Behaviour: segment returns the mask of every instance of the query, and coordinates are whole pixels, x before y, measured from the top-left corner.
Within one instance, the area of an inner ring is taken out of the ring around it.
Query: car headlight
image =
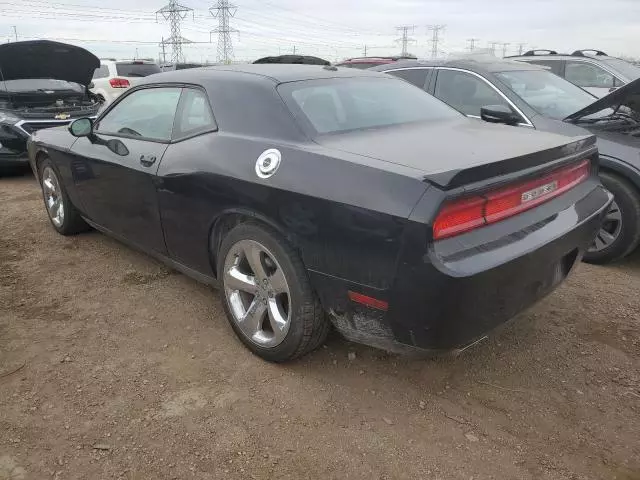
[[[20,118],[13,115],[7,112],[0,111],[0,123],[10,124],[12,125],[20,121]]]

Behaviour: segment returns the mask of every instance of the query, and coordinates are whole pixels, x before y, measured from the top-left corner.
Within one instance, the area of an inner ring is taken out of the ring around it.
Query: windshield
[[[75,83],[62,80],[52,79],[20,79],[16,80],[0,81],[0,90],[5,90],[13,93],[47,91],[70,91],[79,93],[83,93],[85,91],[85,87]]]
[[[283,84],[277,89],[296,117],[315,134],[326,134],[431,120],[439,120],[460,117],[459,113],[441,101],[404,81],[390,77],[388,78],[337,78],[325,80],[313,80],[294,82]]]
[[[518,95],[532,108],[542,115],[556,119],[563,119],[595,102],[596,98],[584,90],[548,71],[536,70],[523,70],[519,71],[507,71],[495,73],[497,77]]]
[[[616,58],[612,58],[603,60],[604,63],[610,66],[621,74],[625,76],[630,81],[640,78],[640,67],[637,66],[623,60]]]
[[[124,63],[126,62],[118,62],[116,66],[117,75],[124,77],[145,77],[149,75],[162,72],[160,68],[157,64],[152,63],[132,62]]]

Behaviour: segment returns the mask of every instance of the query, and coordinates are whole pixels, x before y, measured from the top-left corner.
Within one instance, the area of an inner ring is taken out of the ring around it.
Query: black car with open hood
[[[76,118],[96,115],[100,103],[88,89],[93,73],[99,65],[99,59],[87,50],[76,46],[44,40],[0,44],[0,170],[27,164],[26,142],[31,133],[40,129],[66,125]]]
[[[603,263],[621,259],[636,249],[640,241],[640,79],[628,83],[600,99],[540,66],[508,60],[501,60],[489,55],[465,55],[443,61],[407,61],[373,68],[402,78],[430,93],[470,117],[572,136],[583,134],[587,131],[596,135],[600,157],[600,176],[603,184],[616,196],[602,228],[584,258],[593,263]]]

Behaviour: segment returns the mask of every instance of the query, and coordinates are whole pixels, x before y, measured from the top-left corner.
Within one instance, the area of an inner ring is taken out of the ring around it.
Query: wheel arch
[[[40,172],[40,167],[42,163],[45,159],[49,158],[49,155],[46,149],[41,148],[36,151],[34,158],[34,162],[36,179],[41,183]]]
[[[271,228],[281,235],[297,250],[297,243],[294,236],[288,231],[278,222],[261,212],[247,208],[228,208],[219,213],[212,221],[209,233],[208,246],[211,265],[214,277],[217,277],[217,264],[218,260],[217,255],[224,237],[232,229],[239,224],[249,222],[253,222],[264,225]]]
[[[600,155],[600,172],[611,173],[617,175],[630,182],[638,193],[640,196],[640,171],[636,169],[632,166],[618,159]]]

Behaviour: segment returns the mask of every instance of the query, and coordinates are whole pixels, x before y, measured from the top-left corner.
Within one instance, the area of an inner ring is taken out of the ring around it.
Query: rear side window
[[[205,93],[201,90],[190,88],[185,88],[183,93],[178,110],[174,136],[177,139],[216,129],[215,121],[209,105],[208,99]]]
[[[101,65],[101,66],[97,68],[94,72],[93,79],[96,79],[105,78],[109,76],[109,70],[107,65]]]
[[[116,65],[116,71],[118,76],[127,77],[145,77],[149,75],[162,72],[160,68],[157,64],[138,62],[118,62]]]
[[[401,78],[418,87],[424,89],[429,69],[419,68],[412,69],[408,69],[389,71],[389,73],[397,77]]]

